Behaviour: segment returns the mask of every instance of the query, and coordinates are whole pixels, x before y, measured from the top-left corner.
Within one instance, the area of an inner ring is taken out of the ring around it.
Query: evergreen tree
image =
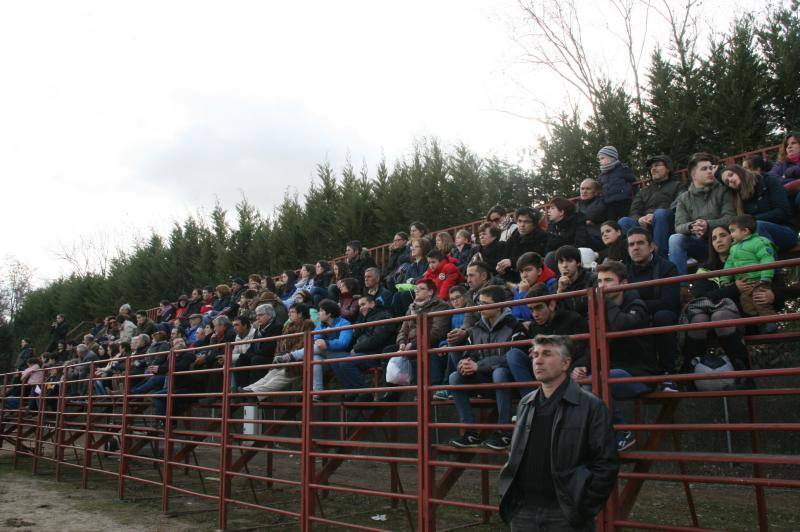
[[[580,183],[583,179],[597,176],[596,150],[590,144],[587,131],[583,127],[578,110],[574,107],[570,113],[562,113],[550,123],[549,136],[540,138],[539,146],[542,156],[537,171],[538,175],[533,184],[533,196],[538,200],[545,200],[558,195],[570,197],[577,193]]]
[[[794,0],[790,8],[779,8],[770,13],[765,22],[757,32],[758,39],[766,67],[765,82],[769,99],[768,112],[774,126],[779,130],[778,136],[783,132],[800,128],[800,13],[800,2]]]

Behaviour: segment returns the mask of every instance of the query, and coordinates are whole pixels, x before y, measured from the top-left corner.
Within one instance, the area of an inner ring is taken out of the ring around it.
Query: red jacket
[[[449,292],[450,288],[465,281],[464,277],[455,265],[448,261],[442,260],[435,271],[429,268],[424,274],[424,278],[433,280],[438,289],[438,297],[446,302],[449,297]]]

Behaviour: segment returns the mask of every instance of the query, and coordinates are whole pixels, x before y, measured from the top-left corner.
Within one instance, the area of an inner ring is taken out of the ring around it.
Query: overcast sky
[[[519,62],[519,48],[511,38],[522,19],[515,1],[426,1],[392,2],[26,2],[2,3],[0,14],[0,165],[5,199],[0,214],[3,255],[16,257],[36,269],[36,285],[71,271],[57,256],[60,250],[88,240],[124,249],[153,229],[162,232],[188,212],[208,212],[217,199],[229,209],[244,195],[265,213],[270,213],[288,189],[302,193],[312,180],[315,164],[327,160],[339,169],[348,153],[357,167],[365,159],[371,170],[383,155],[390,161],[407,153],[415,138],[432,135],[449,144],[461,141],[482,154],[496,154],[519,162],[534,146],[543,129],[539,122],[517,116],[543,116],[538,100],[555,109],[567,104],[567,90],[553,78]],[[618,42],[604,33],[605,14],[593,12],[596,2],[584,1],[598,45],[591,45],[601,67],[625,76],[627,66],[619,60]],[[730,3],[719,0],[706,3],[711,13],[728,17]]]

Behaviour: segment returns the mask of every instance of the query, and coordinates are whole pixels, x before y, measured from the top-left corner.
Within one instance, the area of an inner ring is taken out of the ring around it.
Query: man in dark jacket
[[[478,228],[479,247],[478,245],[475,255],[480,255],[482,262],[486,263],[491,272],[496,272],[498,263],[506,257],[506,243],[500,240],[501,234],[501,230],[496,224],[489,222],[485,222]]]
[[[569,336],[588,332],[588,320],[575,312],[570,310],[559,309],[557,300],[539,301],[527,305],[532,315],[532,320],[528,328],[528,336],[532,338],[538,335],[554,335]],[[519,348],[511,348],[506,355],[509,368],[515,382],[530,382],[534,380],[530,356],[527,351]],[[541,297],[550,295],[545,285],[537,285],[526,294],[525,298]],[[586,351],[587,342],[581,342],[573,347],[573,358],[582,358]],[[519,388],[520,395],[524,396],[533,391],[533,387]]]
[[[364,287],[364,293],[372,296],[378,305],[390,311],[393,300],[393,294],[387,289],[381,285],[380,270],[376,267],[372,267],[365,270],[363,279]]]
[[[673,277],[677,275],[677,269],[673,263],[655,255],[655,247],[650,234],[643,228],[637,227],[628,231],[628,251],[631,261],[627,266],[628,282],[633,283]],[[639,296],[647,307],[653,327],[677,325],[680,311],[680,288],[678,283],[637,289]],[[666,374],[675,373],[677,352],[677,334],[673,332],[654,336],[655,345],[662,371]],[[664,391],[677,391],[672,382],[664,382]]]
[[[234,365],[236,367],[258,366],[272,363],[276,348],[276,341],[252,342],[246,351],[239,356]],[[257,307],[255,311],[256,317],[255,329],[253,340],[276,337],[282,335],[282,324],[275,319],[275,310],[271,305],[263,304]],[[243,388],[263,377],[269,371],[268,367],[246,371],[236,372],[236,383],[239,388]]]
[[[66,341],[66,337],[69,331],[69,327],[63,314],[56,314],[55,321],[51,324],[50,331],[50,341],[46,350],[51,352],[56,350],[57,345],[59,341]]]
[[[347,356],[357,356],[381,353],[387,346],[393,343],[397,328],[395,324],[384,324],[375,326],[354,329],[354,344]],[[345,361],[330,365],[341,387],[345,389],[357,389],[367,387],[362,372],[367,369],[381,366],[381,360],[348,361],[346,356],[341,358]],[[358,298],[359,316],[355,323],[357,324],[368,323],[393,318],[388,310],[377,304],[376,299],[371,295],[365,295]],[[362,394],[352,394],[344,396],[346,401],[372,401],[372,394],[366,393]]]
[[[16,367],[17,371],[24,371],[27,367],[27,360],[33,356],[33,350],[31,346],[28,338],[23,338],[20,342],[20,351],[18,354],[16,362]]]
[[[451,354],[456,371],[450,373],[449,384],[456,385],[511,382],[511,375],[506,358],[507,347],[487,348]],[[513,316],[508,308],[481,309],[481,320],[470,330],[469,343],[473,345],[497,343],[521,340],[527,337],[524,327]],[[451,445],[459,448],[483,446],[496,450],[507,449],[511,440],[511,434],[505,430],[496,431],[482,443],[478,431],[468,428],[462,435],[450,441]],[[468,424],[475,423],[475,418],[469,404],[469,394],[468,390],[459,389],[452,392],[461,423]],[[506,387],[495,390],[498,414],[498,423],[506,424],[511,422],[511,390]],[[479,304],[484,305],[508,301],[508,294],[502,286],[490,285],[479,291]]]
[[[577,212],[574,203],[564,197],[557,197],[552,199],[547,209],[548,219],[546,253],[545,261],[551,269],[555,270],[557,266],[553,261],[553,255],[561,246],[568,245],[576,247],[590,247],[589,237],[586,229],[585,218],[581,213]]]
[[[619,468],[619,463],[608,413],[602,401],[569,378],[571,359],[569,339],[561,336],[536,336],[533,347],[533,371],[541,387],[521,400],[517,412],[517,419],[508,460],[502,470],[498,482],[501,518],[511,526],[512,532],[544,530],[594,530],[594,518],[603,507],[615,484]]]
[[[345,260],[348,266],[351,276],[357,280],[359,284],[363,286],[364,276],[366,269],[376,266],[375,262],[367,250],[363,249],[360,241],[354,241],[347,242],[345,253]]]
[[[169,355],[175,357],[173,372],[180,372],[189,371],[196,358],[195,352],[185,351],[186,346],[184,340],[176,339],[174,345],[175,351]],[[194,375],[180,374],[172,376],[172,395],[199,393],[200,388]],[[196,400],[195,398],[181,398],[173,397],[171,415],[181,415],[187,405]],[[154,411],[156,415],[162,416],[166,415],[167,399],[156,396],[153,400]],[[166,356],[164,361],[159,367],[159,374],[167,375],[169,368],[169,360]],[[165,379],[163,387],[154,393],[166,396],[168,392],[168,385]],[[158,425],[164,427],[164,421],[159,421]]]
[[[580,250],[573,246],[563,246],[556,251],[555,255],[558,266],[558,275],[556,293],[562,293],[583,290],[594,286],[595,276],[593,272],[582,267]],[[586,317],[588,313],[588,301],[586,296],[561,299],[559,305],[562,309],[575,311],[582,316]]]
[[[517,261],[522,254],[529,252],[535,252],[543,256],[546,243],[547,235],[539,226],[541,216],[540,212],[528,207],[522,207],[515,211],[516,228],[510,235],[505,244],[505,257],[496,264],[496,271],[508,282],[519,282],[520,275],[516,268]]]
[[[602,196],[600,184],[595,179],[585,179],[580,184],[580,198],[576,203],[577,212],[583,214],[591,246],[595,251],[599,251],[605,247],[600,236],[600,227],[602,223],[608,220],[607,210],[606,205]]]
[[[609,374],[610,378],[655,375],[660,372],[651,336],[632,336],[610,340],[609,345],[611,370]],[[607,330],[612,332],[641,329],[649,327],[649,313],[645,304],[634,290],[605,293],[605,306]],[[625,266],[618,262],[609,262],[597,266],[597,286],[606,290],[616,288],[627,283],[627,271]],[[611,383],[611,390],[614,401],[631,399],[653,390],[649,384],[638,383]],[[572,376],[575,381],[589,376],[591,371],[591,363],[588,355],[576,361]],[[634,434],[628,430],[617,434],[617,450],[623,451],[635,444]],[[624,424],[625,420],[616,402],[613,409],[613,420],[615,424]]]
[[[679,194],[685,190],[685,186],[677,179],[672,178],[672,172],[673,168],[671,159],[665,155],[658,155],[647,160],[645,164],[649,171],[651,178],[648,184],[638,190],[631,205],[630,214],[617,220],[625,235],[633,227],[641,227],[651,232],[656,245],[658,256],[666,259],[668,255],[668,243],[669,237],[674,231],[674,205]]]
[[[135,315],[136,317],[136,324],[139,334],[143,333],[152,336],[158,329],[157,325],[153,320],[148,318],[146,310],[138,310]]]

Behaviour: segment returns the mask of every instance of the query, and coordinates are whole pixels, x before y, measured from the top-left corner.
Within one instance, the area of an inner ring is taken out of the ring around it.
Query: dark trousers
[[[593,532],[595,529],[594,523],[591,521],[580,527],[573,527],[567,520],[560,508],[544,508],[525,504],[521,507],[513,517],[511,521],[511,532],[569,532],[578,531]]]

